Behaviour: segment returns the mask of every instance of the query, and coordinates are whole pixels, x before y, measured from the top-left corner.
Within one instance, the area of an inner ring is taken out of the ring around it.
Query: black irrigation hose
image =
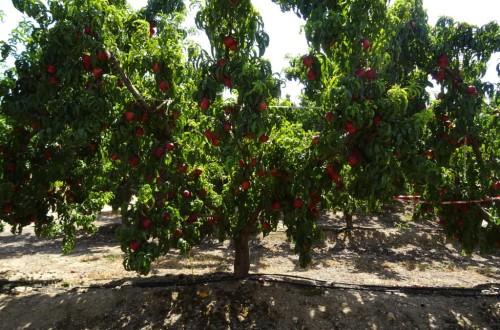
[[[173,281],[139,281],[128,284],[116,285],[111,284],[80,286],[73,286],[72,290],[81,289],[106,289],[118,287],[139,287],[143,288],[160,287],[168,287],[191,286],[201,284],[235,281],[246,280],[256,281],[262,284],[266,282],[273,283],[291,285],[299,287],[305,287],[323,289],[364,291],[394,293],[398,293],[443,296],[474,297],[500,296],[500,292],[498,288],[500,284],[487,284],[491,289],[473,288],[435,287],[397,286],[375,285],[358,284],[337,282],[331,282],[293,275],[279,274],[252,274],[246,277],[237,277],[230,275],[216,277],[210,276],[194,280],[185,279]],[[21,284],[28,285],[34,283],[31,281],[11,281],[1,280],[0,286]],[[324,284],[317,284],[311,282],[321,282]],[[288,279],[298,279],[296,281]],[[272,277],[284,278],[278,279]]]
[[[360,230],[375,231],[385,229],[400,229],[395,227],[373,227],[355,226],[351,228],[346,227],[328,226],[318,226],[318,230],[319,229],[326,232],[332,232],[339,233],[356,230]],[[423,228],[413,227],[409,227],[407,228],[401,228],[402,230],[406,230],[426,232],[437,233],[443,233],[443,228],[437,228],[427,227]]]

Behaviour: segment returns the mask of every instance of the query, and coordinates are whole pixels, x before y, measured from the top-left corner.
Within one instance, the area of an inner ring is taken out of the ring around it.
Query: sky
[[[285,54],[303,54],[308,51],[305,37],[299,33],[303,21],[291,13],[282,13],[278,6],[269,0],[253,0],[254,5],[262,15],[266,31],[270,37],[270,44],[265,53],[265,57],[270,60],[274,71],[279,73],[288,63],[284,60]],[[426,8],[430,24],[434,24],[440,16],[449,16],[458,21],[462,21],[477,25],[482,25],[488,22],[498,20],[500,9],[500,0],[424,0],[424,8]],[[18,11],[14,9],[10,0],[0,0],[0,8],[6,15],[4,21],[0,23],[0,40],[8,39],[8,34],[22,17]],[[497,54],[489,63],[490,68],[484,80],[495,82],[500,82],[494,68],[500,60],[500,54]],[[300,86],[288,81],[283,95],[288,94],[294,96],[300,93]],[[148,0],[128,0],[134,8],[142,8]],[[209,45],[206,39],[202,34],[197,41],[202,45]],[[194,19],[191,17],[192,23],[187,23],[194,27]],[[282,37],[285,30],[288,37]]]

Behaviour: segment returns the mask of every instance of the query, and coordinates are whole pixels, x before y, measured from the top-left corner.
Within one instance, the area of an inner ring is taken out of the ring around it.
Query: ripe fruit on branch
[[[259,141],[262,143],[264,143],[268,141],[269,139],[269,138],[266,134],[262,134],[259,138]]]
[[[101,78],[103,75],[103,70],[100,68],[94,68],[92,71],[92,75],[96,78]]]
[[[267,104],[264,102],[263,102],[259,104],[259,110],[261,111],[265,111],[267,108]]]
[[[349,133],[354,133],[358,130],[357,129],[351,121],[347,121],[344,126],[345,130]]]
[[[223,130],[227,132],[230,132],[232,130],[232,126],[230,122],[228,121],[224,121],[223,124]]]
[[[257,159],[256,157],[252,157],[251,161],[251,165],[254,167],[256,167],[258,163]]]
[[[275,167],[271,167],[273,168],[269,169],[269,173],[273,176],[278,176],[279,172],[278,171]]]
[[[194,223],[198,221],[198,216],[195,214],[190,214],[186,220],[189,223]]]
[[[439,67],[442,68],[446,68],[448,65],[449,58],[448,57],[446,54],[440,54],[438,57],[437,62]]]
[[[142,229],[147,229],[151,227],[152,223],[151,219],[147,218],[142,218],[144,219],[141,219],[139,224]]]
[[[225,37],[224,38],[223,42],[225,46],[226,47],[233,51],[237,49],[237,43],[235,39],[231,36],[229,35]]]
[[[478,94],[476,87],[474,85],[470,85],[465,89],[465,93],[469,95],[473,95],[477,96]]]
[[[51,64],[46,67],[46,71],[47,73],[52,75],[56,73],[56,66],[52,64]]]
[[[269,230],[270,226],[268,222],[266,221],[264,222],[262,222],[262,229],[265,231]]]
[[[191,196],[191,194],[189,190],[183,190],[181,194],[184,199],[189,199]]]
[[[241,184],[241,188],[246,191],[247,190],[250,188],[250,182],[248,181],[243,181]]]
[[[360,40],[363,50],[365,51],[369,50],[371,48],[371,44],[369,40],[366,38],[362,38],[361,41]]]
[[[216,223],[220,220],[220,216],[216,215],[211,217],[210,217],[207,222],[212,225],[212,224]]]
[[[318,76],[315,70],[311,68],[307,71],[306,76],[308,80],[313,80],[317,79]]]
[[[92,63],[92,58],[90,55],[86,54],[85,53],[82,57],[83,67],[84,65],[84,71],[89,72],[91,72],[93,68]]]
[[[193,174],[195,177],[199,177],[203,172],[204,171],[200,168],[196,168],[193,172]]]
[[[224,76],[223,81],[224,86],[230,88],[232,87],[232,79],[230,77]]]
[[[303,204],[302,200],[299,198],[295,198],[293,201],[293,207],[297,209],[302,208]]]
[[[210,130],[206,129],[208,130],[205,130],[204,134],[207,139],[212,139],[213,135],[213,134]]]
[[[333,118],[334,113],[331,111],[327,112],[325,115],[325,119],[327,122],[331,122],[331,121]]]
[[[302,64],[307,67],[311,67],[313,63],[313,57],[310,55],[304,55],[302,58]]]
[[[490,189],[495,190],[500,190],[500,181],[496,181],[498,182],[493,182],[490,187]]]
[[[160,67],[159,63],[155,62],[152,65],[152,70],[154,73],[158,73],[160,71]]]
[[[103,62],[109,59],[109,52],[108,52],[104,50],[99,50],[97,54],[97,59],[102,62]]]
[[[272,203],[272,208],[275,212],[276,211],[281,209],[281,206],[279,202],[277,201],[276,201]]]
[[[361,79],[365,76],[365,72],[364,68],[357,68],[355,71],[355,75],[360,79]]]
[[[159,87],[161,91],[165,93],[169,90],[169,86],[167,82],[164,80],[163,80],[159,83]]]
[[[188,165],[186,163],[182,163],[178,168],[179,172],[184,173],[188,172],[187,171]]]
[[[144,135],[144,130],[143,128],[139,126],[140,127],[136,127],[135,130],[135,135],[140,137]]]
[[[92,57],[88,54],[84,54],[82,57],[82,62],[85,64],[91,64],[92,60]]]
[[[111,160],[113,161],[117,161],[119,159],[119,155],[115,153],[114,152],[111,156]]]
[[[200,108],[203,110],[205,110],[209,108],[210,106],[210,101],[208,97],[204,97],[200,103]]]
[[[329,164],[325,169],[325,173],[329,174],[327,175],[331,175],[335,172],[334,168],[334,165],[333,164]]]
[[[180,117],[181,116],[181,112],[179,110],[176,110],[172,111],[172,112],[170,116],[171,118],[176,119]]]
[[[133,167],[136,167],[139,163],[140,160],[139,157],[135,156],[132,156],[129,160],[129,165]]]
[[[425,154],[428,159],[433,159],[435,156],[434,150],[432,149],[430,149],[426,151]]]
[[[49,80],[52,85],[58,85],[58,80],[56,76],[52,75]]]
[[[165,153],[165,149],[162,147],[157,147],[156,149],[155,147],[154,154],[156,158],[161,158],[163,157]]]
[[[129,248],[133,251],[137,251],[140,247],[140,243],[136,241],[131,241],[129,244]]]
[[[434,79],[439,82],[441,82],[446,76],[446,72],[443,70],[438,70],[434,75]]]
[[[356,166],[359,162],[359,160],[357,156],[355,155],[350,155],[348,158],[348,162],[351,167],[352,167]]]
[[[89,25],[85,25],[84,28],[84,34],[88,35],[92,35],[92,31]]]
[[[330,178],[334,181],[339,181],[340,179],[340,174],[338,172],[334,171],[334,172],[330,174]]]
[[[216,65],[220,68],[223,67],[226,63],[227,62],[223,59],[219,59],[216,64],[218,64]]]
[[[156,27],[156,21],[153,20],[149,22],[149,36],[150,38],[153,37],[156,31],[155,29]]]
[[[368,80],[372,80],[376,78],[376,70],[372,68],[371,68],[367,70],[366,70],[365,74],[365,78]]]
[[[134,120],[136,115],[135,112],[131,111],[126,111],[128,112],[125,112],[123,116],[124,118],[124,120],[129,121],[129,122]]]
[[[167,142],[164,147],[165,149],[165,150],[169,151],[173,151],[175,148],[175,144],[171,142]]]
[[[314,136],[312,139],[312,144],[316,144],[314,145],[318,144],[319,140],[319,136]]]

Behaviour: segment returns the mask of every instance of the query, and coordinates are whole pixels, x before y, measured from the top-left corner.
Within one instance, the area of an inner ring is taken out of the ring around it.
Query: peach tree
[[[305,83],[304,104],[325,107],[324,121],[315,125],[320,141],[327,139],[320,152],[325,162],[325,175],[331,178],[333,187],[326,195],[332,208],[345,211],[348,226],[352,225],[351,216],[353,211],[373,211],[396,195],[419,195],[416,218],[437,214],[448,235],[460,240],[465,251],[469,253],[477,247],[483,252],[499,245],[498,190],[498,87],[481,80],[491,55],[499,50],[499,26],[493,22],[481,27],[455,22],[448,18],[441,18],[435,27],[429,27],[421,1],[397,1],[388,8],[383,1],[354,1],[342,4],[335,2],[305,2],[277,1],[286,11],[291,9],[306,20],[305,30],[311,52],[292,61],[287,76]],[[435,82],[440,90],[436,92],[437,100],[431,100],[426,88],[433,87]]]
[[[253,235],[270,233],[282,222],[303,267],[309,263],[312,243],[321,236],[316,224],[321,210],[342,210],[349,216],[356,211],[373,211],[399,194],[419,194],[426,203],[416,213],[437,212],[448,234],[457,236],[468,253],[478,246],[484,252],[499,242],[498,202],[486,198],[497,195],[499,164],[498,87],[481,81],[488,58],[498,50],[499,28],[495,23],[479,28],[442,19],[435,28],[428,25],[421,1],[397,1],[389,6],[383,0],[315,1],[276,0],[284,10],[292,10],[307,21],[304,28],[311,52],[292,60],[287,76],[304,82],[303,109],[293,109],[291,102],[279,99],[282,82],[264,55],[270,41],[260,16],[249,0],[211,0],[195,6],[197,28],[207,34],[211,48],[207,51],[188,41],[188,31],[183,25],[188,9],[182,1],[150,0],[145,8],[135,11],[123,0],[63,0],[57,1],[15,0],[13,5],[32,19],[22,23],[2,45],[2,57],[12,56],[16,60],[0,79],[1,98],[0,129],[0,204],[0,222],[9,223],[15,233],[33,222],[39,235],[63,235],[65,253],[74,246],[77,230],[95,231],[94,219],[106,203],[121,211],[122,224],[116,233],[125,256],[124,268],[148,274],[151,262],[174,248],[185,252],[205,239],[233,240],[235,249],[234,274],[240,276],[248,274],[250,265],[249,239]],[[435,81],[441,89],[438,100],[432,100],[426,90]],[[460,200],[468,204],[451,205],[446,202]]]

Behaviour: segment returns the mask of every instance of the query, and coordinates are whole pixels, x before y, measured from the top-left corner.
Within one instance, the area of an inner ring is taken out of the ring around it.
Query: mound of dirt
[[[345,231],[342,216],[328,213],[319,224],[324,231],[324,240],[313,247],[313,261],[307,269],[300,268],[282,228],[264,238],[254,238],[251,243],[251,273],[256,274],[240,281],[231,277],[233,254],[231,243],[207,242],[191,251],[187,256],[172,252],[153,264],[151,275],[141,276],[126,272],[122,265],[123,254],[114,238],[114,231],[121,219],[105,210],[97,223],[100,229],[95,235],[79,237],[75,251],[66,257],[60,254],[60,240],[46,240],[36,237],[31,229],[18,236],[5,232],[0,234],[0,329],[259,329],[500,329],[500,254],[463,256],[453,241],[446,239],[435,223],[418,223],[410,221],[409,215],[402,212],[385,212],[369,216],[354,216],[354,229]]]

